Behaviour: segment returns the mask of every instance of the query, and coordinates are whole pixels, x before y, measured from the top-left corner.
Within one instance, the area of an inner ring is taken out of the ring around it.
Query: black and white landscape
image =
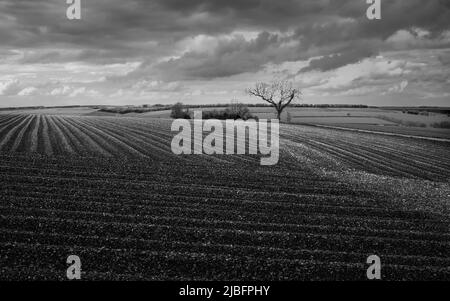
[[[0,0],[0,280],[221,280],[369,280],[450,280],[450,2],[438,0],[335,0],[80,0]],[[269,166],[264,164],[260,130],[242,137],[225,129],[226,123],[262,125],[265,119],[272,120],[267,134],[277,158]],[[173,144],[181,129],[174,126],[176,120],[189,126],[189,151],[178,154]],[[244,146],[248,153],[231,153],[225,144],[229,141]],[[208,143],[214,135],[215,154],[208,152]],[[207,130],[202,126],[216,122],[216,126]],[[201,112],[203,121],[191,120]],[[259,152],[251,153],[252,144]]]

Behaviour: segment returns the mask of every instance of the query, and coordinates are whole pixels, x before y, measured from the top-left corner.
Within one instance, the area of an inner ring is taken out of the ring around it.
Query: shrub
[[[158,108],[156,108],[127,106],[123,107],[117,106],[119,107],[98,107],[100,112],[105,112],[117,114],[139,113],[144,113],[154,111],[160,111],[168,108],[164,107]]]
[[[257,119],[257,117],[251,114],[249,109],[246,105],[242,104],[233,104],[229,106],[224,110],[220,110],[204,111],[203,114],[203,119],[215,119],[222,120],[233,119],[235,120],[240,119],[244,120],[253,119]]]
[[[205,119],[221,119],[219,120],[227,119],[226,116],[226,114],[224,110],[220,111],[216,110],[211,110],[213,111],[203,111],[202,118]]]
[[[407,111],[407,114],[414,115],[419,115],[419,112],[415,111]]]
[[[252,118],[252,116],[248,107],[249,106],[247,106],[243,104],[232,104],[225,110],[228,115],[230,118],[231,119],[240,119],[247,120]]]
[[[190,119],[190,115],[188,109],[184,109],[184,105],[181,103],[179,102],[172,106],[171,115],[169,115],[173,118],[178,119]]]

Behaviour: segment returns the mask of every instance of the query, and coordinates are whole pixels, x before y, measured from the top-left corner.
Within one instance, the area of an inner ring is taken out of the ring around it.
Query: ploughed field
[[[82,279],[142,280],[366,280],[367,256],[376,254],[381,258],[382,278],[386,280],[417,279],[450,280],[450,143],[293,125],[282,125],[280,131],[280,163],[274,166],[260,166],[258,156],[174,156],[171,151],[170,120],[161,119],[34,115],[30,114],[0,114],[0,279],[66,279],[66,260],[69,255],[79,255],[82,265]]]

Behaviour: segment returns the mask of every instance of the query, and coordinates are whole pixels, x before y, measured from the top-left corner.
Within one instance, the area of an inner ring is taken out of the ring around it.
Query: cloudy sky
[[[382,19],[370,21],[366,18],[367,0],[125,0],[81,0],[82,20],[68,20],[66,16],[66,0],[0,0],[0,106],[91,104],[145,104],[182,102],[187,103],[206,103],[253,100],[243,92],[257,81],[269,81],[274,78],[288,78],[302,89],[304,103],[358,103],[374,105],[450,105],[450,0],[382,0]]]

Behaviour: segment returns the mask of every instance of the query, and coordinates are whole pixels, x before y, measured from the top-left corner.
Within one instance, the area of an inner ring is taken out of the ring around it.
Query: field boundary
[[[351,131],[358,132],[377,134],[385,135],[389,136],[393,136],[409,138],[420,139],[432,141],[445,142],[450,142],[450,139],[442,138],[429,137],[412,135],[385,132],[377,131],[365,130],[361,129],[357,129],[342,127],[323,125],[314,124],[302,123],[296,123],[296,125],[305,125],[323,128],[334,129]]]

